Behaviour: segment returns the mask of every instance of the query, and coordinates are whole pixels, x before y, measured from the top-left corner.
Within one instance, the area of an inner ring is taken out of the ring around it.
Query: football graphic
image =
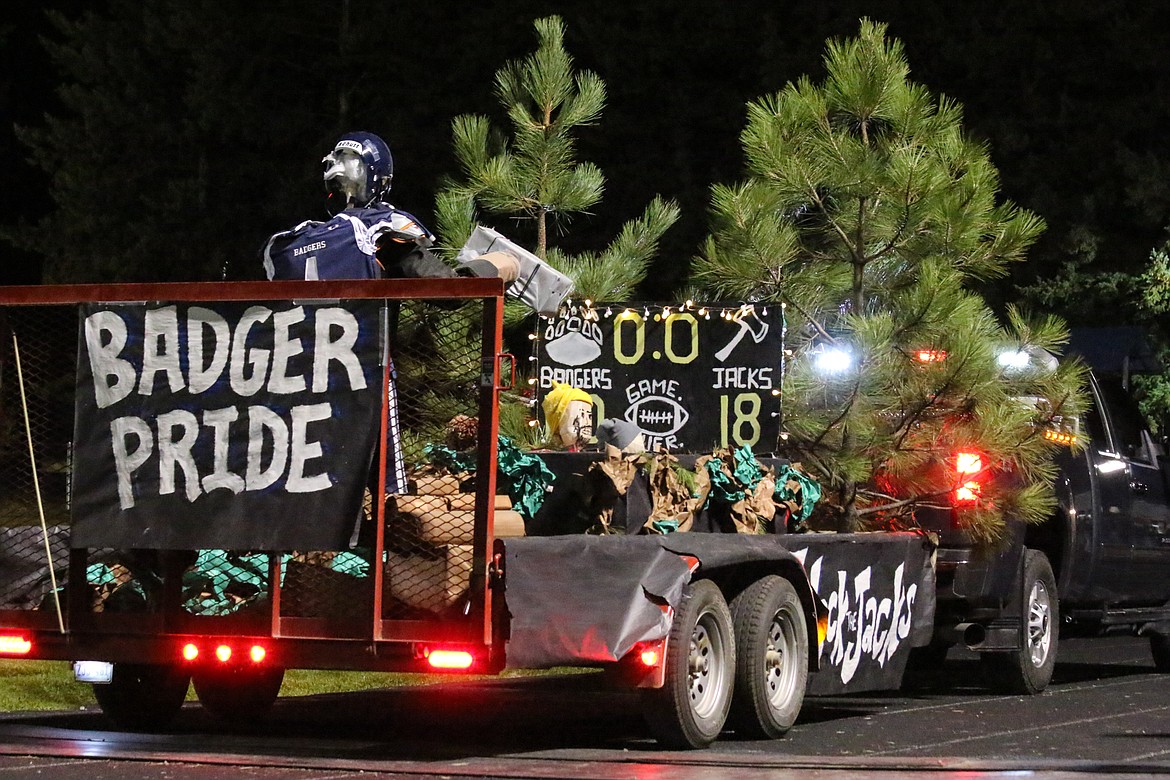
[[[625,410],[625,418],[651,436],[669,436],[678,432],[689,421],[689,413],[676,399],[666,396],[649,395],[641,397]]]

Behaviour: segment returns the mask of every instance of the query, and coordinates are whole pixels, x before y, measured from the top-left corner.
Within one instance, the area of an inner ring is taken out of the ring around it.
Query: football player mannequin
[[[362,131],[344,134],[322,160],[326,207],[331,217],[326,221],[308,220],[270,237],[263,249],[263,264],[269,280],[314,280],[404,278],[449,278],[459,276],[500,277],[506,285],[515,279],[520,268],[516,259],[502,252],[487,253],[455,269],[429,250],[435,238],[418,219],[386,202],[393,178],[393,159],[387,143],[377,135]],[[388,409],[386,493],[405,493],[407,482],[401,447],[395,381],[388,385]],[[389,339],[393,341],[397,306],[392,304]],[[376,494],[377,469],[372,469],[371,494]],[[357,543],[358,529],[350,545]]]
[[[506,285],[515,279],[520,268],[515,258],[503,252],[489,253],[460,266],[457,270],[429,251],[435,238],[418,219],[386,202],[393,178],[393,159],[388,145],[378,135],[360,131],[344,134],[322,160],[327,209],[332,218],[324,222],[309,220],[271,237],[262,251],[264,266],[268,279],[447,278],[464,275],[502,278]]]

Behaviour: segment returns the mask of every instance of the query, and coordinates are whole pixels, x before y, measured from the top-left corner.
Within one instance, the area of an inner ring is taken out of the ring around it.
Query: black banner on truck
[[[343,548],[357,519],[380,426],[384,345],[381,307],[378,301],[349,301],[340,303],[90,304],[81,309],[72,490],[72,546],[165,549],[329,550]]]
[[[758,452],[774,451],[779,431],[779,400],[784,328],[782,308],[777,305],[725,305],[665,307],[660,304],[575,304],[563,308],[556,318],[542,318],[539,337],[538,380],[542,397],[557,381],[587,392],[593,397],[595,425],[605,418],[624,419],[640,427],[649,450],[665,447],[672,452],[704,452],[719,446],[750,446]]]

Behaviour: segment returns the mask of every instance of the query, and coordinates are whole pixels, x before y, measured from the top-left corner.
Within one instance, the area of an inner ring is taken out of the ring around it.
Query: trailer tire
[[[665,682],[661,688],[643,690],[643,715],[654,737],[663,745],[670,748],[687,749],[706,747],[718,737],[726,722],[731,704],[736,664],[735,642],[730,611],[719,588],[710,580],[698,580],[687,586],[673,619],[664,660]]]
[[[1059,639],[1059,607],[1055,579],[1047,557],[1040,551],[1026,549],[1024,563],[1024,602],[1021,615],[1024,648],[1004,653],[982,653],[981,658],[987,681],[993,689],[1012,694],[1033,695],[1042,692],[1051,680],[1055,664]]]
[[[137,731],[162,731],[171,723],[184,703],[190,682],[190,676],[175,665],[115,663],[110,683],[92,685],[94,696],[105,715],[121,728]]]
[[[201,705],[218,720],[235,723],[257,720],[266,716],[277,699],[284,678],[284,668],[278,667],[246,668],[242,667],[198,669],[193,675],[193,686]]]
[[[800,711],[808,680],[808,630],[799,596],[790,581],[772,574],[756,581],[734,598],[730,606],[736,642],[736,676],[730,719],[737,733],[753,738],[775,739],[781,737],[793,726]]]
[[[1156,633],[1150,633],[1149,638],[1151,652],[1156,670],[1160,672],[1170,672],[1170,636]]]

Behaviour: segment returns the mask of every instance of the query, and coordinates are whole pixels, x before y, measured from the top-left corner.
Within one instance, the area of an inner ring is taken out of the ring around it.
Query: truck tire
[[[759,579],[734,598],[730,606],[736,643],[736,673],[730,720],[737,733],[748,737],[773,739],[783,736],[793,725],[800,711],[808,680],[808,632],[799,596],[790,581],[774,575]]]
[[[686,587],[668,637],[665,660],[665,683],[661,688],[643,690],[643,715],[654,737],[663,745],[671,748],[690,749],[708,746],[717,738],[726,723],[732,698],[736,661],[735,643],[731,615],[719,588],[710,580],[697,580]]]
[[[1170,672],[1170,636],[1155,633],[1151,633],[1149,637],[1151,651],[1155,667],[1160,672]]]
[[[981,657],[988,681],[994,689],[1013,694],[1033,695],[1044,691],[1052,678],[1058,647],[1059,607],[1055,581],[1048,559],[1043,553],[1035,550],[1025,550],[1023,592],[1025,600],[1022,611],[1023,649],[1004,653],[983,653]]]
[[[247,668],[243,667],[201,669],[195,672],[192,679],[194,688],[201,705],[217,719],[236,723],[260,719],[266,716],[277,699],[284,678],[284,669],[280,667]]]
[[[164,731],[180,710],[185,700],[190,681],[189,674],[172,665],[115,663],[110,683],[93,684],[94,695],[104,714],[120,728],[137,731]]]

